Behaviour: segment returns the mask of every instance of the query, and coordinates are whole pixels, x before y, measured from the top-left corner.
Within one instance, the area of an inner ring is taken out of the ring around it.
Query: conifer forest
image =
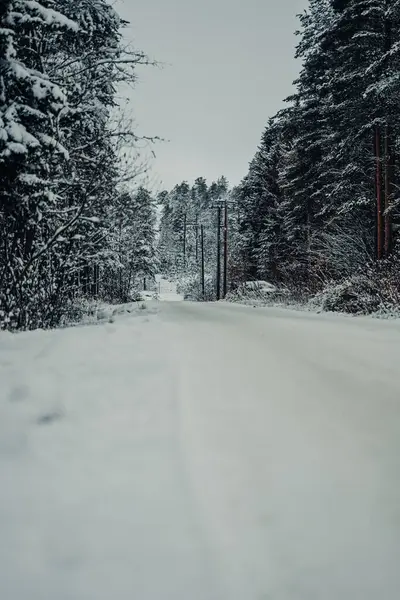
[[[194,183],[180,182],[171,190],[155,191],[147,188],[138,135],[118,103],[119,86],[136,84],[138,66],[155,64],[140,50],[127,46],[123,40],[124,22],[106,0],[1,0],[0,15],[0,327],[13,330],[55,326],[78,316],[83,302],[97,297],[113,303],[127,301],[159,272],[175,278],[184,292],[197,301],[231,296],[244,281],[266,281],[284,291],[286,299],[303,304],[316,303],[326,310],[365,312],[396,309],[400,303],[400,207],[399,203],[400,69],[400,4],[395,0],[310,0],[308,10],[299,16],[296,53],[301,67],[292,96],[283,100],[282,109],[274,116],[267,115],[260,142],[240,184],[231,188],[225,177],[210,183],[200,174]]]

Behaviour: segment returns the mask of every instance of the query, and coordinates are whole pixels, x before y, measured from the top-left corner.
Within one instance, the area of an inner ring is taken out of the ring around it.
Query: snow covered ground
[[[0,596],[6,600],[292,600],[397,600],[400,596],[400,374],[400,323],[217,304],[154,302],[152,310],[115,315],[115,321],[57,331],[0,336]]]

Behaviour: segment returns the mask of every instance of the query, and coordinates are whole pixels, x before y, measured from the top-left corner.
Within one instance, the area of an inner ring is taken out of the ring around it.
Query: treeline
[[[164,191],[160,193],[157,200],[161,208],[161,216],[158,243],[158,254],[160,258],[160,268],[161,272],[180,281],[180,287],[182,292],[195,299],[214,299],[216,291],[217,239],[218,226],[217,219],[217,209],[218,203],[227,199],[229,188],[226,178],[222,176],[217,181],[210,184],[202,177],[197,178],[192,186],[185,181],[177,185],[170,191]],[[204,274],[204,295],[202,285],[202,270]]]
[[[366,309],[377,308],[380,303],[399,304],[399,285],[398,232],[400,221],[399,198],[399,164],[400,106],[398,101],[400,89],[400,4],[395,0],[310,0],[308,11],[301,16],[297,57],[303,61],[294,96],[287,99],[287,107],[269,121],[247,175],[233,193],[241,215],[239,234],[240,259],[245,279],[267,279],[285,286],[298,296],[307,298],[324,290],[336,295],[340,308],[356,310],[355,296],[365,297]],[[334,308],[335,301],[331,298],[327,307]]]
[[[123,22],[106,0],[62,0],[54,1],[1,0],[0,8],[0,328],[16,329],[55,326],[76,309],[77,300],[83,296],[120,300],[127,299],[135,279],[154,272],[155,252],[155,203],[148,191],[133,186],[132,181],[141,169],[135,149],[136,136],[128,121],[123,119],[116,104],[116,93],[122,83],[134,84],[136,77],[136,66],[151,63],[142,52],[125,47],[122,41]]]

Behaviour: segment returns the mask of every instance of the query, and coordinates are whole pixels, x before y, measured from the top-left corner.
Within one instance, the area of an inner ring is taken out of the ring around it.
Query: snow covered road
[[[316,600],[398,600],[400,593],[400,323],[216,304],[156,303],[158,314],[137,314],[102,325],[0,337],[0,594],[6,600]]]

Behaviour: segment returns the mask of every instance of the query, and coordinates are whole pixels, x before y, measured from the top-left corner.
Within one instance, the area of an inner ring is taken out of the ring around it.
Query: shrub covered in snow
[[[288,299],[288,294],[285,289],[276,287],[276,286],[266,281],[260,280],[248,281],[239,285],[236,290],[229,292],[226,297],[227,301],[240,303],[265,305],[279,302],[283,302]]]
[[[389,313],[396,314],[400,305],[400,283],[398,258],[395,254],[391,259],[381,263],[370,265],[363,274],[350,276],[339,282],[333,282],[325,286],[323,290],[312,298],[309,303],[311,307],[327,311],[355,314]]]
[[[353,276],[339,283],[333,283],[328,285],[310,301],[310,306],[318,308],[325,311],[334,312],[342,312],[354,314],[368,314],[378,310],[380,303],[380,296],[378,284],[364,276]]]

